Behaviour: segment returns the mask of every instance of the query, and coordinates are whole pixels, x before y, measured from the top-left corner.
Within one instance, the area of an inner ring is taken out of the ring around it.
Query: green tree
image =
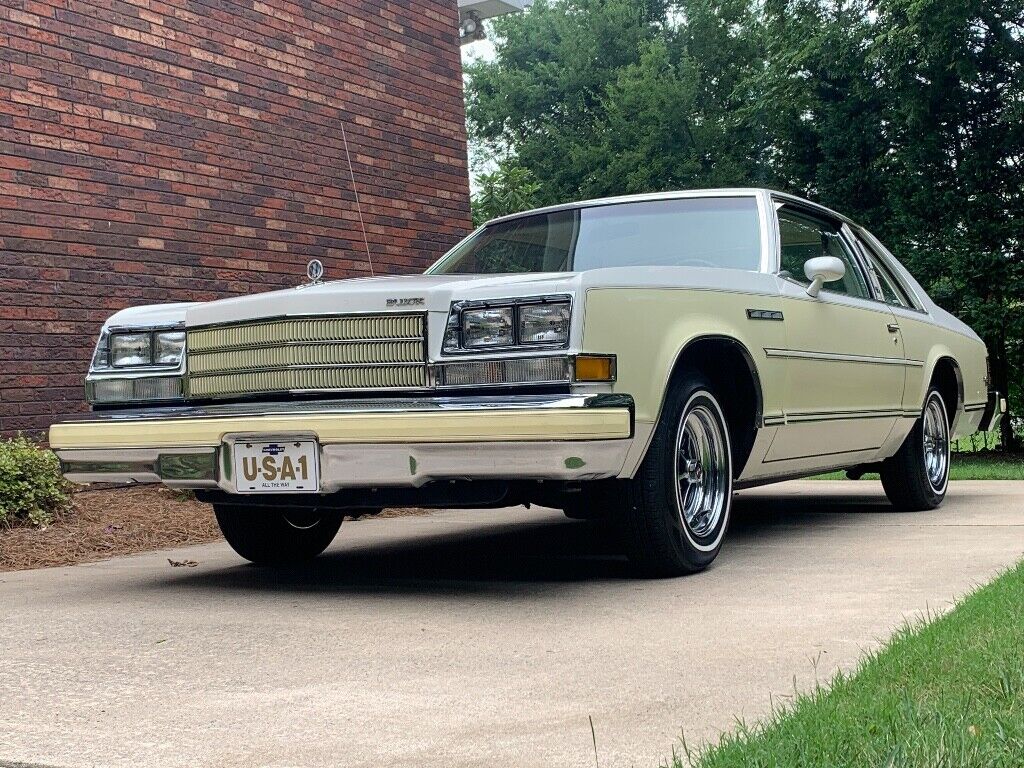
[[[1024,244],[1024,175],[1024,0],[631,0],[538,0],[531,12],[495,21],[497,58],[468,67],[467,105],[471,136],[479,148],[510,160],[540,181],[536,200],[550,203],[590,196],[679,188],[757,184],[797,192],[841,210],[866,224],[905,262],[938,302],[974,326],[989,345],[995,387],[1010,393],[1013,412],[1024,406],[1019,380],[1024,364]],[[1007,419],[1004,445],[1014,442]]]
[[[878,4],[877,35],[872,48],[884,90],[888,146],[878,168],[886,183],[888,216],[878,228],[938,302],[973,326],[985,339],[989,347],[995,388],[1010,393],[1015,410],[1021,408],[1022,341],[1024,334],[1024,246],[1020,232],[1024,222],[1024,173],[1024,113],[1024,3],[1018,0],[884,0]],[[1004,445],[1016,445],[1008,419],[1004,425]]]
[[[478,190],[472,200],[472,212],[474,224],[478,226],[491,219],[536,207],[539,203],[539,194],[541,187],[529,170],[508,162],[500,163],[495,171],[478,175],[475,179]]]
[[[467,105],[471,137],[485,156],[504,157],[511,153],[518,164],[530,170],[543,184],[539,197],[547,203],[580,196],[586,180],[603,176],[595,146],[601,140],[599,125],[605,114],[604,99],[607,88],[626,66],[639,64],[643,48],[665,31],[668,24],[667,2],[660,0],[538,0],[527,14],[500,17],[492,23],[499,57],[493,61],[478,61],[468,66]]]

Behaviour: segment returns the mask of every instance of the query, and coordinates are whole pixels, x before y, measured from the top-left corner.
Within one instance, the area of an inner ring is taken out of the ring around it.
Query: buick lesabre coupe
[[[243,558],[266,564],[307,560],[320,554],[334,538],[345,515],[395,506],[487,508],[534,503],[612,522],[636,567],[653,576],[695,572],[711,564],[723,544],[735,489],[845,468],[852,475],[878,470],[888,499],[900,510],[922,510],[940,505],[948,487],[950,438],[993,427],[1006,405],[988,386],[986,347],[969,327],[940,308],[874,236],[838,213],[795,197],[766,190],[729,189],[614,198],[553,207],[501,218],[481,227],[421,275],[329,282],[215,302],[141,307],[116,313],[102,329],[86,383],[92,414],[53,427],[49,439],[71,481],[157,483],[194,491],[213,507],[226,540]]]

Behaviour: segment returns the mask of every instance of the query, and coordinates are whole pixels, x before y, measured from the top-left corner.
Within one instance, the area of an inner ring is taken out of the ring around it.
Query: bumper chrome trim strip
[[[631,440],[595,440],[583,442],[568,441],[469,443],[357,444],[321,446],[321,493],[328,494],[347,488],[402,487],[418,488],[432,481],[451,480],[489,480],[502,479],[583,481],[616,477],[622,471]],[[158,449],[58,450],[66,477],[76,483],[162,483],[170,487],[186,489],[218,489],[234,493],[234,484],[222,473],[220,458],[226,449],[222,446],[183,454],[179,449],[167,454]]]
[[[612,440],[632,437],[632,401],[628,397],[603,395],[571,396],[428,398],[418,400],[287,403],[272,405],[185,407],[94,414],[91,419],[66,421],[51,427],[50,444],[55,450],[156,449],[171,452],[178,448],[219,447],[230,435],[309,434],[324,444],[480,443],[503,442]]]

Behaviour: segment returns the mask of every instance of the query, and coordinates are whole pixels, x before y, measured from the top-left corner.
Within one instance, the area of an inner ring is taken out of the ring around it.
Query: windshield
[[[528,215],[487,226],[463,242],[430,270],[430,274],[491,274],[578,271],[608,267],[635,266],[687,266],[758,270],[760,262],[760,226],[755,197],[706,197],[612,204]]]

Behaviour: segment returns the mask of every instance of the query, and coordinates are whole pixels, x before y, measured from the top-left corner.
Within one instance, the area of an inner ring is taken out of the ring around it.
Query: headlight
[[[165,331],[156,333],[154,337],[154,364],[159,365],[177,366],[181,360],[185,344],[185,331]]]
[[[519,308],[519,339],[521,344],[564,344],[568,342],[569,334],[570,307],[568,303],[555,304],[525,305]]]
[[[185,332],[171,331],[116,333],[109,336],[109,362],[114,368],[135,367],[155,365],[160,366],[177,366],[181,360],[185,344]]]
[[[97,346],[86,382],[87,399],[94,405],[111,405],[181,400],[184,395],[184,381],[181,372],[186,343],[186,333],[180,328],[140,328],[134,329],[103,330]]]
[[[571,301],[569,296],[553,296],[522,298],[499,301],[453,303],[444,339],[444,350],[448,352],[469,351],[484,351],[488,349],[541,348],[560,348],[568,346],[570,333]]]
[[[514,334],[513,308],[509,307],[467,310],[462,313],[462,332],[463,346],[468,349],[486,347],[502,347],[511,346],[515,343]]]
[[[110,360],[114,368],[151,365],[153,361],[153,341],[151,333],[123,333],[113,334],[110,338]]]

